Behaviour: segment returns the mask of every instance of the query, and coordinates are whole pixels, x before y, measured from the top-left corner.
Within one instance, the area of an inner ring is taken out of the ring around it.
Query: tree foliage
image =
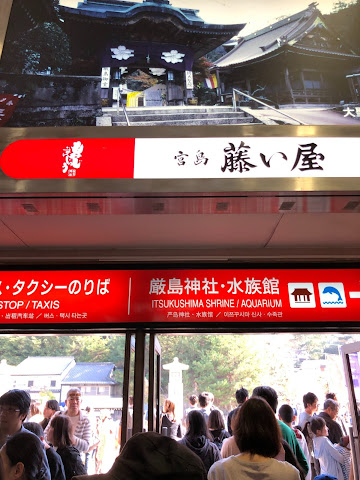
[[[355,52],[360,53],[360,31],[359,27],[360,21],[360,1],[347,3],[343,2],[337,2],[334,6],[333,12],[329,15],[325,15],[326,24],[338,34],[340,39],[344,41],[348,47]]]
[[[194,83],[203,82],[204,80],[205,79],[209,77],[210,73],[210,67],[214,64],[205,57],[201,57],[195,61],[193,65],[193,73]]]
[[[227,53],[225,48],[222,46],[220,46],[208,53],[206,55],[207,60],[213,63],[216,63],[216,61]]]
[[[215,397],[215,404],[227,412],[235,406],[235,391],[242,386],[248,389],[250,394],[256,385],[271,385],[277,392],[280,399],[290,398],[299,400],[304,392],[299,391],[296,374],[305,360],[324,360],[329,357],[339,358],[339,347],[345,343],[359,341],[360,335],[311,334],[238,335],[234,334],[222,335],[158,335],[162,350],[162,364],[172,363],[174,357],[178,357],[180,362],[189,365],[189,369],[183,372],[184,394],[184,403],[190,394],[198,394],[203,391],[211,391]],[[29,356],[73,356],[77,362],[113,362],[119,370],[114,372],[116,380],[122,382],[122,371],[124,364],[124,355],[125,335],[70,335],[10,336],[1,335],[0,340],[1,359],[6,359],[9,365],[17,365]],[[162,395],[167,397],[168,371],[162,369]],[[326,391],[326,385],[332,370],[330,366],[318,386],[319,390]],[[131,371],[134,371],[133,354]],[[314,371],[314,375],[320,374]]]
[[[163,363],[171,363],[174,357],[178,355],[180,362],[190,365],[188,370],[184,372],[183,377],[185,399],[192,393],[198,394],[202,391],[211,391],[215,397],[215,404],[228,411],[235,403],[234,394],[236,390],[242,386],[251,390],[260,382],[262,366],[259,355],[250,337],[234,335],[199,335],[197,336],[161,336],[160,341],[162,348]],[[166,393],[168,380],[167,372],[162,371],[162,381],[164,396]]]
[[[333,4],[333,8],[332,12],[335,13],[336,13],[341,10],[347,8],[353,2],[349,3],[344,1],[339,0],[341,1],[338,1]]]
[[[72,336],[63,335],[59,336],[0,336],[0,344],[1,358],[6,359],[9,365],[17,365],[22,361],[29,356],[73,356],[77,362],[113,362],[118,368],[122,369],[124,361],[124,349],[125,339],[123,335],[101,336],[97,335],[81,336]]]
[[[7,38],[4,48],[4,56],[3,60],[4,68],[16,73],[20,73],[37,74],[51,69],[51,73],[59,73],[68,67],[71,63],[70,48],[69,40],[67,36],[56,23],[44,22],[25,32],[17,38]]]
[[[296,372],[304,360],[314,360],[325,359],[326,354],[334,353],[338,355],[338,347],[343,344],[358,341],[359,335],[326,335],[322,334],[314,335],[305,334],[301,335],[283,334],[285,335],[199,335],[185,336],[161,335],[159,339],[162,347],[162,356],[164,364],[172,362],[175,356],[179,358],[180,363],[189,364],[189,369],[183,372],[184,396],[185,404],[190,394],[198,394],[202,391],[211,391],[215,397],[215,404],[225,411],[230,410],[235,404],[235,391],[242,386],[248,389],[250,394],[255,386],[262,385],[272,386],[277,391],[280,401],[289,398],[294,398],[298,389]],[[162,371],[162,390],[163,396],[167,396],[168,372]],[[325,376],[321,388],[326,392],[326,381]]]

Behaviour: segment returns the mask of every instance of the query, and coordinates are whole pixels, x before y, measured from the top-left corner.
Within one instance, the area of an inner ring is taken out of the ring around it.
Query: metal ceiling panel
[[[182,215],[126,215],[110,216],[106,215],[88,216],[77,216],[73,215],[61,216],[40,216],[34,215],[1,217],[3,223],[22,240],[25,245],[34,248],[44,247],[53,248],[68,248],[72,247],[95,248],[147,248],[151,247],[164,248],[195,248],[224,247],[261,248],[266,244],[281,217],[280,214],[260,215],[200,215],[184,214]]]
[[[303,215],[299,214],[291,215],[284,215],[278,225],[269,243],[268,247],[298,247],[302,248],[311,247],[322,247],[327,248],[331,247],[346,248],[360,247],[360,215],[356,213],[349,213],[345,214],[335,213],[334,214],[326,213],[322,214],[311,214]]]

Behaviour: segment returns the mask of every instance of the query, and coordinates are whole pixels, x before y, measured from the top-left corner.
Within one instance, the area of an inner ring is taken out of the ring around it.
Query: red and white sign
[[[352,269],[267,270],[263,269],[245,270],[206,270],[148,270],[26,271],[0,273],[0,323],[47,323],[51,324],[72,323],[177,322],[181,323],[214,322],[220,323],[233,322],[358,322],[360,318],[360,270]]]
[[[12,178],[23,179],[98,178],[145,179],[238,178],[301,178],[312,177],[319,178],[360,177],[360,165],[357,154],[360,150],[360,138],[262,137],[240,137],[228,138],[219,137],[215,138],[163,138],[109,139],[55,139],[19,140],[9,145],[3,152],[0,158],[0,166],[4,173]]]
[[[0,94],[0,127],[1,127],[5,126],[12,116],[16,106],[19,99],[19,95],[5,94]]]

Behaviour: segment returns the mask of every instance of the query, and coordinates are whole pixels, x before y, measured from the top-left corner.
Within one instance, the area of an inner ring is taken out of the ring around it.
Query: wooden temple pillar
[[[221,82],[220,78],[219,69],[216,69],[215,71],[217,82],[217,86],[216,90],[217,94],[217,98],[220,103],[222,103],[221,94]]]
[[[303,86],[303,87],[305,95],[305,103],[308,104],[308,97],[305,85],[304,73],[302,69],[300,72],[301,81]]]
[[[288,67],[285,67],[285,84],[290,94],[292,103],[294,104],[295,103],[294,98],[293,92],[290,79],[289,76],[289,72]]]
[[[252,94],[251,88],[251,84],[250,79],[248,76],[246,79],[246,88],[250,95]]]

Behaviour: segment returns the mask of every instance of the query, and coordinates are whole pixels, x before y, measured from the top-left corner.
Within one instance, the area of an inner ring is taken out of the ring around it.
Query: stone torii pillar
[[[169,364],[163,365],[164,369],[169,371],[168,396],[169,399],[175,403],[175,410],[177,419],[181,420],[183,416],[183,392],[182,371],[189,369],[189,365],[184,364],[180,363],[178,357],[174,357],[174,361]]]

